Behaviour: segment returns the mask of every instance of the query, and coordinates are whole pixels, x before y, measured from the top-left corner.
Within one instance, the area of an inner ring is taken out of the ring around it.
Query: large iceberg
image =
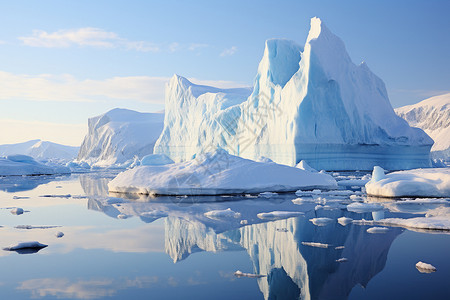
[[[65,161],[69,161],[73,159],[77,156],[80,147],[68,146],[59,144],[47,141],[37,139],[21,143],[13,144],[8,144],[0,145],[0,156],[14,155],[18,154],[30,156],[37,160],[41,161],[56,160]]]
[[[314,173],[297,168],[273,163],[257,162],[228,154],[224,149],[218,149],[215,151],[200,155],[193,160],[165,165],[147,165],[136,167],[121,173],[108,184],[109,192],[146,194],[153,195],[211,195],[226,194],[259,193],[267,191],[278,192],[292,192],[299,189],[326,188],[337,188],[336,182],[331,175],[320,173]]]
[[[280,39],[267,40],[263,57],[259,65],[252,92],[246,89],[233,89],[225,90],[193,84],[181,76],[175,75],[166,86],[166,112],[163,131],[155,145],[154,153],[163,153],[176,161],[190,160],[196,153],[220,146],[231,154],[255,160],[263,156],[276,162],[293,166],[303,159],[314,169],[339,170],[372,169],[375,164],[391,170],[430,166],[429,153],[433,140],[420,129],[411,127],[402,119],[396,115],[389,101],[384,83],[363,63],[357,66],[351,60],[342,41],[329,30],[319,18],[312,18],[310,31],[304,48],[291,41]]]
[[[428,98],[416,104],[405,106],[395,109],[395,111],[399,116],[403,118],[412,126],[421,128],[434,140],[434,144],[431,150],[431,157],[435,159],[441,159],[450,162],[450,93]]]
[[[146,155],[153,153],[153,148],[156,140],[161,133],[163,125],[164,113],[142,113],[130,110],[116,108],[104,114],[88,119],[88,132],[82,144],[78,155],[77,162],[85,162],[92,166],[104,167],[117,166],[128,166],[136,157],[140,159]]]

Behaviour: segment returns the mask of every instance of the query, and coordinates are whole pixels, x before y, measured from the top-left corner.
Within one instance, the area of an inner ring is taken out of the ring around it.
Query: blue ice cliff
[[[366,64],[355,65],[351,60],[342,41],[330,31],[319,18],[312,18],[310,30],[304,48],[294,42],[282,39],[274,39],[266,41],[263,57],[259,65],[253,89],[221,89],[193,84],[183,77],[174,75],[166,87],[166,111],[163,131],[155,144],[154,153],[163,153],[176,161],[188,160],[201,152],[208,152],[220,146],[231,154],[255,160],[263,156],[276,162],[293,166],[303,159],[314,169],[337,170],[369,170],[377,165],[389,170],[430,167],[429,155],[433,140],[421,129],[410,127],[406,121],[396,115],[390,103],[383,81],[371,72]]]

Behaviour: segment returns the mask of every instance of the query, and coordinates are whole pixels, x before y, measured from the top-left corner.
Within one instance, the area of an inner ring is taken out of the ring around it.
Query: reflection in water
[[[175,201],[168,202],[158,198],[159,202],[126,202],[115,204],[108,204],[100,198],[91,197],[89,201],[89,208],[103,211],[109,215],[121,213],[140,217],[144,222],[150,222],[158,218],[158,214],[165,218],[165,250],[175,263],[188,258],[190,254],[202,251],[212,252],[245,250],[249,255],[254,269],[244,271],[268,276],[257,279],[259,288],[265,299],[346,299],[355,285],[366,286],[371,279],[384,268],[389,249],[393,241],[403,230],[398,228],[390,228],[386,234],[371,234],[366,232],[367,226],[351,225],[343,226],[336,222],[326,226],[315,226],[309,219],[317,217],[326,217],[334,219],[344,216],[355,218],[372,219],[372,213],[358,214],[339,209],[315,211],[315,203],[307,203],[300,205],[295,205],[290,201],[295,195],[280,195],[269,200],[251,199],[238,201],[191,203],[185,207]],[[261,212],[269,212],[276,210],[292,210],[305,212],[305,216],[269,222],[263,221],[255,216]],[[240,213],[247,222],[246,226],[240,225],[240,219],[211,220],[205,217],[204,213],[211,210],[228,208]],[[89,196],[89,190],[98,191],[102,191],[104,182],[83,180],[85,191]],[[328,244],[329,248],[316,248],[301,243],[310,242]],[[347,258],[347,262],[336,262],[343,257]],[[373,218],[381,217],[378,212]],[[147,220],[145,215],[152,215]]]
[[[64,178],[69,178],[70,175],[44,175],[40,176],[12,176],[0,177],[0,190],[5,192],[12,193],[32,190],[41,185],[46,184],[52,181],[66,179]]]

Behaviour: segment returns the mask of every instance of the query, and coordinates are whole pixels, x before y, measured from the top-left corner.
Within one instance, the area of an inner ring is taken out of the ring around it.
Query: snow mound
[[[418,270],[422,273],[431,273],[436,271],[437,270],[433,265],[419,261],[416,265],[415,265]]]
[[[257,216],[259,219],[266,220],[271,220],[284,219],[301,216],[305,214],[303,212],[287,211],[274,211],[272,212],[262,213],[258,213]]]
[[[224,210],[215,210],[204,213],[205,216],[211,219],[221,219],[240,218],[241,216],[241,214],[237,212],[232,211],[230,208],[228,208]]]
[[[429,169],[418,169],[394,172],[384,176],[386,177],[375,181],[373,177],[365,186],[367,194],[372,196],[391,197],[450,197],[450,168],[431,168]]]
[[[280,192],[294,191],[300,188],[309,187],[309,188],[318,187],[325,188],[336,187],[336,182],[332,177],[326,174],[314,173],[287,166],[274,163],[263,163],[253,161],[228,154],[225,150],[217,149],[216,151],[199,155],[193,160],[167,165],[155,166],[140,166],[121,173],[108,184],[109,191],[121,193],[135,193],[157,195],[206,195],[229,194],[258,193],[267,191]]]
[[[70,174],[70,169],[66,167],[60,166],[49,166],[35,161],[32,157],[24,155],[9,155],[5,157],[0,157],[0,176],[28,175],[35,175],[66,174]]]
[[[355,65],[351,60],[342,41],[329,30],[319,18],[312,18],[310,31],[304,47],[284,39],[266,40],[263,56],[259,64],[252,91],[245,89],[222,90],[212,87],[196,85],[175,74],[166,87],[166,115],[163,132],[155,144],[155,153],[164,153],[176,162],[190,159],[198,153],[217,147],[225,149],[231,154],[254,160],[264,156],[278,163],[294,166],[302,160],[316,170],[371,170],[375,164],[390,170],[425,167],[430,167],[429,151],[433,143],[432,139],[420,129],[410,127],[406,121],[396,115],[389,101],[386,89],[382,80],[372,73],[366,64]]]
[[[121,167],[127,167],[132,164],[136,156],[139,160],[146,155],[153,153],[154,144],[162,130],[164,118],[164,114],[160,113],[142,113],[130,110],[116,108],[106,113],[89,119],[88,122],[88,132],[81,146],[76,162],[87,162],[90,166],[103,167],[108,167],[112,166]]]
[[[401,107],[394,110],[397,114],[408,122],[410,126],[418,127],[425,131],[434,141],[434,145],[431,149],[431,156],[435,159],[441,159],[450,162],[450,93],[428,98],[416,104]]]

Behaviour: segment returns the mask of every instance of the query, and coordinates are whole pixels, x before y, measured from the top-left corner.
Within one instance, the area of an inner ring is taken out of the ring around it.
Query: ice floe
[[[25,249],[41,249],[47,247],[48,245],[40,243],[36,241],[29,241],[25,242],[20,242],[16,244],[14,244],[4,248],[3,249],[7,251],[15,251]]]
[[[372,196],[389,197],[450,197],[450,168],[440,168],[418,169],[394,172],[385,175],[382,169],[378,167],[374,167],[373,175],[372,178],[365,186],[367,194]]]
[[[384,207],[378,204],[372,203],[366,203],[354,202],[348,205],[347,206],[347,210],[353,212],[359,213],[372,212],[384,209]]]
[[[369,233],[376,234],[381,234],[385,233],[389,231],[389,228],[385,227],[372,227],[365,230]]]
[[[420,261],[415,265],[419,272],[424,273],[431,273],[436,271],[437,270],[433,265]]]
[[[329,246],[329,244],[314,242],[302,242],[301,241],[302,245],[313,247],[322,248],[328,248]]]
[[[296,217],[304,215],[304,213],[303,212],[289,211],[271,211],[273,212],[262,213],[258,213],[257,216],[259,219],[268,220],[286,219],[287,218]]]
[[[337,219],[339,224],[342,224],[340,225],[345,226],[351,223],[352,223],[353,219],[351,218],[345,217],[341,217]]]
[[[333,222],[334,220],[330,218],[325,217],[321,217],[319,218],[313,218],[308,221],[311,221],[314,225],[319,226],[325,226]]]
[[[255,274],[249,273],[243,273],[242,271],[238,270],[233,274],[237,277],[240,278],[240,277],[257,278],[265,277],[266,275]]]
[[[208,195],[271,192],[282,192],[295,191],[301,188],[331,188],[336,187],[336,182],[329,174],[313,173],[293,167],[272,163],[263,163],[250,160],[228,154],[225,150],[218,149],[213,152],[198,155],[195,159],[183,162],[158,166],[140,166],[121,173],[108,184],[109,191],[119,193],[131,193],[157,195]]]
[[[240,218],[241,216],[242,215],[238,212],[234,212],[231,208],[228,208],[224,210],[215,210],[204,213],[205,216],[211,219],[223,219],[236,218]]]

